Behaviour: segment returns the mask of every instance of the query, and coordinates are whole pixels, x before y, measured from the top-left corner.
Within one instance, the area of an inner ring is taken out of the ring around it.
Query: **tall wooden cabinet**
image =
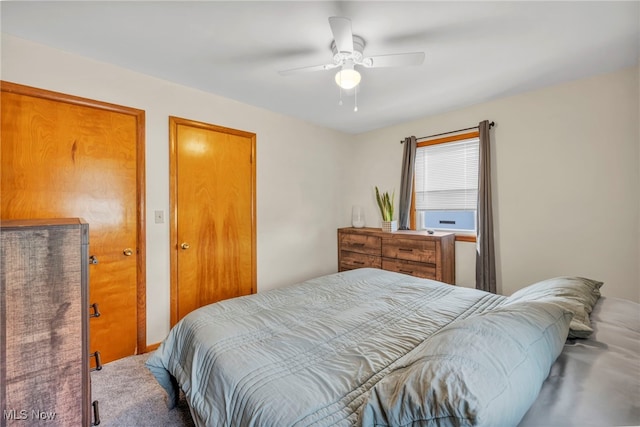
[[[0,225],[0,260],[2,268],[0,282],[0,405],[3,416],[0,422],[3,426],[17,424],[32,425],[41,424],[72,426],[87,426],[92,425],[88,345],[88,319],[89,315],[88,296],[88,224],[78,219],[59,219],[55,220],[4,220]]]
[[[451,284],[455,284],[455,234],[451,233],[437,232],[430,234],[425,231],[399,231],[391,233],[372,228],[354,228],[350,227],[338,229],[338,257],[339,271],[343,271],[357,268],[370,267],[403,273],[418,277],[436,280]]]

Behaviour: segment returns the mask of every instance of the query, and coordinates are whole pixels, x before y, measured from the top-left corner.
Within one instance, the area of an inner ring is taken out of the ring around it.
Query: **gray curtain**
[[[410,213],[413,188],[413,184],[415,165],[415,161],[417,140],[415,136],[405,138],[404,143],[404,148],[402,164],[402,168],[401,183],[399,203],[399,217],[398,228],[402,230],[406,230],[410,229]]]
[[[478,188],[477,223],[476,272],[476,288],[489,292],[496,293],[496,278],[493,223],[491,187],[490,142],[490,123],[486,120],[479,123],[479,175]]]

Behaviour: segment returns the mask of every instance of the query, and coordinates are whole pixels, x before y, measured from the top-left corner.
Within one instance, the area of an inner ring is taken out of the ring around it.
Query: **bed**
[[[365,268],[315,278],[299,284],[213,304],[194,311],[177,324],[146,364],[168,394],[170,406],[175,405],[182,389],[197,426],[445,426],[472,425],[503,426],[640,425],[640,317],[639,304],[600,296],[601,282],[582,278],[555,278],[532,285],[507,297],[382,270]]]

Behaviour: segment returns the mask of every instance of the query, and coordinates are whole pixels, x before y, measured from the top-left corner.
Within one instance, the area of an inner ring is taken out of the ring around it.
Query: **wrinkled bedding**
[[[569,339],[546,379],[536,400],[520,423],[519,427],[567,427],[640,426],[640,305],[631,301],[609,297],[601,297],[591,313],[591,321],[594,331],[588,339]]]
[[[178,383],[184,392],[196,424],[200,426],[232,426],[355,425],[370,389],[410,352],[431,335],[453,321],[492,309],[500,304],[505,297],[381,270],[359,269],[313,279],[297,285],[224,301],[201,308],[182,319],[146,364],[176,402]]]
[[[397,421],[416,426],[483,425],[482,419],[494,425],[514,425],[521,419],[533,401],[565,341],[572,315],[555,304],[538,303],[537,312],[531,315],[526,303],[508,304],[507,297],[375,269],[359,269],[316,278],[297,285],[221,302],[198,309],[181,320],[147,362],[148,367],[169,394],[171,406],[177,402],[179,387],[185,392],[196,426],[306,426],[399,425]],[[465,380],[479,373],[474,380],[479,390],[484,390],[480,399],[452,399],[445,394],[466,388]],[[475,348],[494,348],[502,357],[473,360]],[[415,398],[414,391],[426,384],[434,385],[416,397],[422,405],[398,403],[396,399]],[[432,379],[434,369],[443,381],[430,383],[419,376],[428,371]],[[455,359],[465,359],[461,368],[467,375],[456,375]],[[422,400],[423,393],[433,395],[438,404]],[[529,411],[525,421],[539,418],[540,414]],[[502,423],[499,417],[502,412],[509,412]],[[407,379],[403,370],[416,373]],[[496,324],[504,325],[503,331],[497,332]],[[487,387],[487,377],[495,386]],[[448,364],[432,363],[441,359]],[[500,372],[493,378],[492,369]]]

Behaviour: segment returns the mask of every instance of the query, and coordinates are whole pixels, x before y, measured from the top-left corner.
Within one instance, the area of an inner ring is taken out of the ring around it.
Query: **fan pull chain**
[[[358,111],[357,100],[358,87],[357,85],[354,89],[354,110],[352,111],[356,112]]]
[[[339,87],[339,100],[338,105],[341,106],[343,105],[342,96],[342,89],[343,88]]]

